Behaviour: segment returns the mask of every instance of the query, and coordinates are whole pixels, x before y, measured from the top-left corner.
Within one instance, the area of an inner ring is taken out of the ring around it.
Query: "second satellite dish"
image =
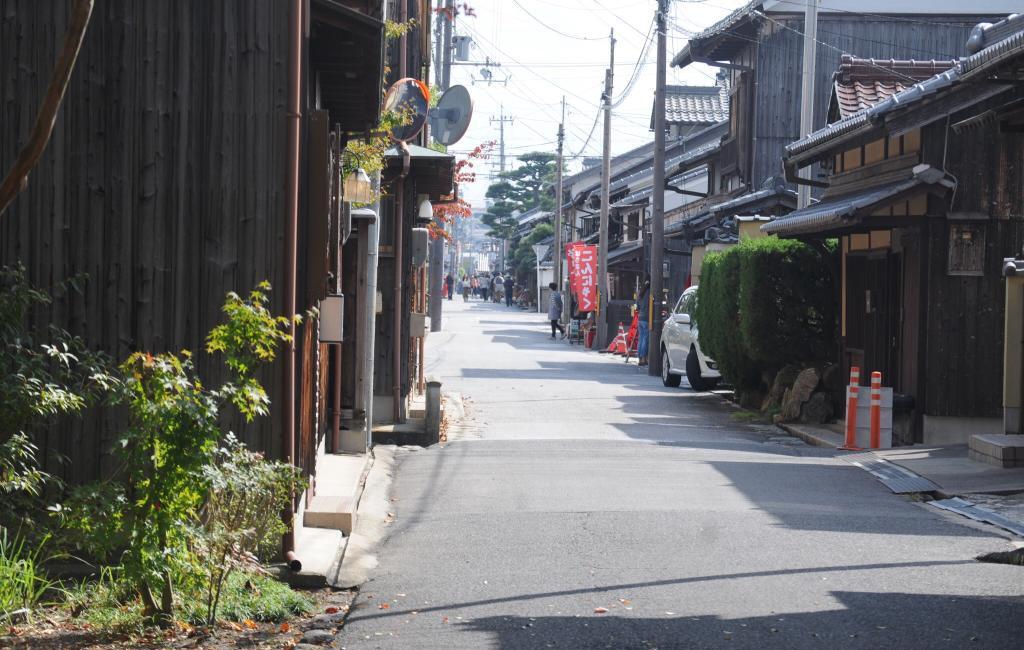
[[[384,110],[408,114],[411,120],[409,123],[392,128],[391,135],[397,141],[407,141],[413,138],[425,125],[428,113],[430,92],[428,88],[421,81],[411,78],[404,78],[397,81],[390,87],[385,95],[383,105]]]
[[[462,138],[468,129],[472,117],[473,105],[469,92],[464,86],[456,85],[448,89],[441,97],[436,107],[430,110],[431,133],[437,142],[446,146],[454,144]]]

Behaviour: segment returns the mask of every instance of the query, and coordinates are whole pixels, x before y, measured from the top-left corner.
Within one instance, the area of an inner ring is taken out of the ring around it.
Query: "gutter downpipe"
[[[404,305],[403,294],[403,275],[404,271],[403,258],[404,202],[405,184],[404,180],[410,168],[410,156],[407,146],[403,141],[397,144],[402,151],[403,159],[402,171],[397,181],[394,258],[394,267],[395,275],[394,282],[393,351],[393,418],[395,424],[399,424],[401,420],[402,315]],[[408,35],[404,31],[400,37],[399,52],[399,78],[405,78],[407,74],[407,52]],[[408,22],[408,0],[399,0],[400,8],[400,22],[404,24]]]
[[[401,392],[402,336],[403,281],[404,267],[402,261],[404,253],[403,247],[404,206],[405,179],[409,171],[411,162],[410,155],[406,143],[400,141],[398,145],[402,152],[402,171],[397,180],[396,201],[395,238],[394,257],[395,261],[393,333],[393,418],[395,424],[399,424],[401,420],[401,409],[402,397]]]
[[[289,71],[288,76],[289,94],[287,115],[287,159],[286,204],[288,213],[285,236],[285,273],[284,302],[285,312],[289,317],[289,332],[291,339],[285,352],[284,365],[284,393],[282,437],[282,462],[295,465],[295,390],[296,350],[295,346],[296,326],[291,316],[296,313],[297,273],[297,236],[299,212],[299,169],[300,147],[302,51],[305,0],[292,0],[289,21]],[[282,539],[282,550],[291,571],[300,571],[302,565],[295,553],[294,517],[296,496],[294,494],[282,515],[288,528]]]
[[[364,394],[365,432],[365,446],[368,453],[372,449],[373,443],[374,370],[375,348],[377,279],[378,270],[380,205],[379,197],[373,207],[376,218],[367,225],[367,236],[366,279],[364,308],[364,333],[365,341],[363,349],[362,366]],[[380,184],[379,171],[373,175],[374,190],[379,190]]]

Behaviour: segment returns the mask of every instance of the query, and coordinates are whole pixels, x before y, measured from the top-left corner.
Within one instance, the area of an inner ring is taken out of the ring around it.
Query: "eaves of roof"
[[[1010,37],[968,57],[960,59],[953,68],[914,85],[873,106],[812,133],[804,138],[785,147],[784,158],[788,167],[802,167],[827,156],[842,143],[881,129],[891,114],[908,110],[938,93],[947,91],[953,87],[973,80],[1009,60],[1024,55],[1024,30],[1013,33]],[[981,87],[964,99],[970,103],[979,102],[1006,90],[1010,87],[994,85],[990,87]],[[950,112],[946,111],[929,114],[921,125],[940,119]]]
[[[924,189],[946,190],[953,185],[940,171],[929,169],[910,178],[896,181],[833,198],[828,198],[775,220],[764,224],[760,228],[764,233],[788,236],[811,235],[821,233],[828,233],[855,225],[867,214]]]

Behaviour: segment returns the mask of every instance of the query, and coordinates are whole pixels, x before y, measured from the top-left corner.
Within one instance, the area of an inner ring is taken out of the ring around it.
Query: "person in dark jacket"
[[[450,272],[445,278],[445,282],[447,293],[447,299],[451,301],[453,296],[454,278]]]
[[[548,284],[550,291],[548,315],[551,326],[551,338],[554,339],[556,330],[562,333],[562,338],[565,338],[566,334],[565,330],[559,322],[561,317],[563,306],[563,300],[561,294],[558,290],[558,286],[554,281]]]
[[[512,303],[514,284],[514,278],[510,272],[505,278],[504,281],[505,303],[507,307],[511,307]]]

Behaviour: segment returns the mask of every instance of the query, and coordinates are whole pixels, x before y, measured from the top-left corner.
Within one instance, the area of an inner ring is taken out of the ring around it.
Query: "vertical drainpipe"
[[[373,207],[376,217],[367,228],[366,284],[364,305],[365,331],[365,341],[362,360],[365,418],[365,445],[368,452],[373,446],[372,438],[374,395],[374,373],[376,318],[376,303],[379,245],[380,203],[378,198]],[[374,188],[379,193],[380,183],[379,171],[373,176]]]
[[[402,311],[404,307],[403,290],[403,276],[404,272],[403,255],[403,246],[405,183],[405,177],[409,169],[409,153],[403,142],[399,144],[404,156],[402,174],[397,182],[396,201],[394,260],[395,259],[393,339],[393,419],[397,425],[401,419],[401,370],[403,361],[402,348]],[[407,50],[408,36],[404,31],[400,38],[399,55],[399,78],[405,78],[407,74]],[[400,22],[404,23],[408,22],[408,0],[399,0],[400,8]]]
[[[285,235],[285,274],[284,301],[285,313],[290,317],[296,313],[297,271],[297,236],[299,212],[299,166],[300,150],[302,50],[305,0],[292,0],[289,21],[289,47],[287,131],[287,160],[286,203],[288,212]],[[295,346],[296,328],[294,320],[290,320],[289,331],[291,340],[285,352],[284,365],[282,448],[282,460],[286,463],[295,465],[295,387],[296,351]],[[294,494],[283,514],[289,529],[282,538],[282,551],[292,571],[301,570],[301,563],[295,555],[294,521],[295,499]]]

